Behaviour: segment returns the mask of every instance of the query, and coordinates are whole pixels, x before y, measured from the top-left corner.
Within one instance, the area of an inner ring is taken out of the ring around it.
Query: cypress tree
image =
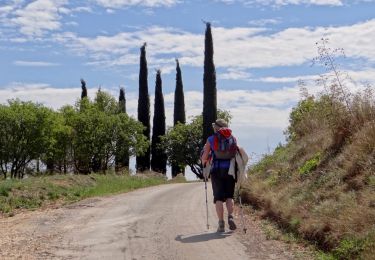
[[[126,103],[125,92],[124,88],[122,88],[120,89],[119,100],[119,112],[122,113],[126,113]]]
[[[175,125],[179,122],[183,124],[187,123],[186,122],[185,108],[184,95],[182,77],[181,70],[180,68],[178,59],[176,59],[176,84],[174,100],[174,125]]]
[[[204,85],[203,110],[203,145],[209,136],[213,134],[212,124],[217,118],[217,101],[216,78],[216,74],[215,67],[213,59],[214,50],[213,49],[213,42],[211,30],[211,24],[207,22],[206,24],[205,41],[204,64],[204,74],[203,81]]]
[[[81,84],[82,91],[81,95],[81,99],[85,98],[86,96],[87,98],[87,92],[86,83],[84,79],[82,79],[80,80]]]
[[[126,146],[124,143],[123,138],[122,140],[120,136],[117,141],[117,145],[115,162],[115,166],[116,170],[118,170],[124,167],[129,169],[129,151],[128,151]],[[119,101],[119,113],[123,113],[126,114],[126,105],[125,92],[124,88],[120,88]]]
[[[166,125],[165,121],[166,119],[165,114],[164,99],[162,91],[162,87],[161,72],[162,71],[158,70],[156,75],[155,98],[154,106],[153,129],[152,134],[151,153],[152,157],[151,158],[151,169],[156,172],[160,172],[164,174],[166,173],[167,156],[165,152],[159,146],[161,142],[160,137],[165,135],[166,129]]]
[[[87,100],[87,89],[85,80],[82,77],[80,80],[82,90],[81,95],[80,111],[83,111],[85,106],[83,105],[84,101],[82,101],[86,98]],[[89,165],[82,160],[80,160],[78,159],[77,162],[76,167],[78,172],[86,174],[90,173],[90,169]],[[54,166],[48,166],[48,168],[52,167]],[[81,156],[79,155],[78,155],[78,158]],[[77,155],[78,154],[74,155],[77,156]]]
[[[174,124],[175,126],[178,122],[183,124],[187,123],[186,122],[184,95],[182,77],[181,71],[178,59],[176,59],[176,84],[174,100]],[[184,169],[175,164],[172,164],[172,177],[175,177],[177,174],[182,172],[184,175]]]
[[[146,55],[146,43],[140,48],[140,62],[139,83],[139,87],[138,110],[138,120],[142,123],[145,128],[143,133],[149,142],[150,138],[150,103],[148,89],[148,73]],[[150,169],[150,148],[148,148],[146,152],[143,156],[136,156],[136,170],[142,172]]]

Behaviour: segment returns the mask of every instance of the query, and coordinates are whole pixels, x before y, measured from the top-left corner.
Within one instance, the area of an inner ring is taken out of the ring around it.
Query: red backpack
[[[216,159],[230,159],[234,158],[238,149],[236,138],[232,135],[232,131],[228,128],[221,128],[219,131],[214,134],[213,145],[213,149],[215,156]]]

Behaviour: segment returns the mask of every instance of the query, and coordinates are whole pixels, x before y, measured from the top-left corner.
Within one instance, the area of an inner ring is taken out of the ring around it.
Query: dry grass
[[[315,101],[301,102],[300,107],[295,109],[291,116],[291,126],[288,130],[289,142],[285,147],[278,147],[272,155],[268,155],[257,165],[252,168],[249,173],[249,179],[243,190],[243,200],[258,209],[261,216],[277,223],[279,227],[288,232],[292,232],[305,239],[310,241],[320,249],[329,253],[333,259],[370,259],[374,257],[375,231],[375,97],[367,93],[357,95],[353,100],[349,110],[344,106],[336,103],[333,108],[327,97],[322,97]]]

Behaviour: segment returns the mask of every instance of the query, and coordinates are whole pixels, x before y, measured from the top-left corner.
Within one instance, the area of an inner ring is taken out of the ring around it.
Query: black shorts
[[[211,171],[211,178],[213,193],[214,199],[214,203],[216,203],[216,201],[220,201],[224,202],[228,199],[232,198],[233,200],[234,196],[235,181],[233,177],[227,173],[229,169],[216,168]]]

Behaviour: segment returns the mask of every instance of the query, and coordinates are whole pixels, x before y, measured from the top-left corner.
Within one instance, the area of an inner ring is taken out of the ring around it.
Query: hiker
[[[225,202],[228,213],[228,224],[230,230],[236,230],[236,225],[233,217],[235,178],[227,173],[230,167],[231,159],[235,157],[238,148],[236,140],[232,135],[232,131],[228,127],[227,122],[223,119],[217,119],[212,125],[214,130],[214,134],[208,138],[206,143],[203,149],[203,153],[201,158],[202,164],[204,168],[210,167],[210,172],[215,206],[217,215],[219,220],[217,232],[225,232],[224,211],[224,204]],[[204,177],[207,181],[208,175],[206,172]]]

